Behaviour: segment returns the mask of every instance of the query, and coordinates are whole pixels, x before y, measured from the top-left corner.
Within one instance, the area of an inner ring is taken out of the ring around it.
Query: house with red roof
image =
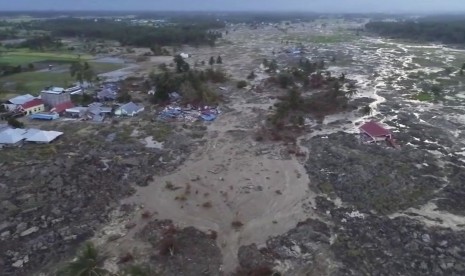
[[[392,133],[387,129],[380,124],[374,121],[371,121],[364,124],[359,128],[361,133],[362,139],[364,142],[375,143],[379,141],[391,141],[392,139]]]
[[[66,110],[74,107],[74,105],[71,101],[67,101],[59,104],[53,107],[50,111],[53,112],[60,114],[63,114]]]
[[[44,103],[41,99],[34,99],[29,101],[28,101],[20,105],[19,108],[22,111],[27,115],[29,115],[44,111],[45,108]]]

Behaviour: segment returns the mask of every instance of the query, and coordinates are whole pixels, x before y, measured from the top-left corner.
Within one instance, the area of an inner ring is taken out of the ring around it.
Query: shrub
[[[236,220],[231,223],[231,224],[233,228],[238,229],[242,227],[243,225],[243,223],[241,221],[237,220]]]
[[[247,87],[247,82],[244,80],[240,80],[242,81],[238,81],[237,84],[237,88],[240,89]]]
[[[14,118],[10,118],[9,120],[8,118],[8,125],[9,125],[14,128],[24,128],[24,123],[21,122]]]
[[[159,247],[159,253],[164,256],[169,255],[173,256],[178,250],[176,244],[174,237],[170,236],[168,236],[161,240],[158,247]]]

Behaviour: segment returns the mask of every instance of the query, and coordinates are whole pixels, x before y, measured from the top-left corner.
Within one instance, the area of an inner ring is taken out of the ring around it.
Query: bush
[[[24,128],[24,123],[21,122],[14,118],[10,118],[9,120],[8,118],[8,125],[9,125],[14,128]]]
[[[237,88],[240,89],[247,87],[247,82],[244,80],[240,80],[242,81],[238,81],[237,84]]]
[[[256,75],[254,71],[251,71],[251,72],[247,77],[248,80],[252,80],[256,78]]]

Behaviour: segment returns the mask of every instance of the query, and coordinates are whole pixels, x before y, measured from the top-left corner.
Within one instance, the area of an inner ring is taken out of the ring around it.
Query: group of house
[[[144,107],[131,102],[114,107],[105,106],[101,102],[112,101],[116,99],[118,89],[115,84],[110,83],[103,85],[97,94],[97,98],[100,102],[93,103],[88,106],[75,106],[71,99],[71,95],[82,93],[82,89],[78,86],[65,89],[58,87],[48,87],[40,92],[40,96],[36,97],[29,94],[18,96],[8,100],[4,105],[6,109],[14,115],[25,115],[32,119],[45,120],[53,120],[57,119],[61,116],[79,118],[84,120],[103,121],[106,117],[111,115],[122,116],[134,116],[144,110]]]
[[[15,146],[20,145],[26,142],[35,143],[49,143],[53,141],[63,134],[62,132],[54,131],[47,131],[36,129],[29,129],[13,128],[3,123],[0,127],[0,148],[7,146]]]

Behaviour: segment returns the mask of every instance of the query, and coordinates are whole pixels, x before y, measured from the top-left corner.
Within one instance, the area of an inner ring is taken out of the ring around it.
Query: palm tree
[[[95,74],[92,68],[89,64],[88,62],[82,62],[79,60],[77,61],[72,63],[70,67],[70,73],[72,77],[75,77],[78,82],[82,84],[85,80],[91,84],[95,77]]]
[[[356,89],[350,88],[349,89],[349,90],[345,92],[345,95],[349,98],[350,98],[356,95],[358,92]]]
[[[92,243],[88,242],[85,246],[79,253],[76,259],[69,263],[67,265],[63,271],[58,275],[69,276],[100,276],[107,275],[110,273],[101,267],[105,259],[98,255],[98,251]]]
[[[365,106],[361,108],[361,113],[366,116],[371,115],[373,111],[372,107],[368,106],[370,105],[365,105]]]

